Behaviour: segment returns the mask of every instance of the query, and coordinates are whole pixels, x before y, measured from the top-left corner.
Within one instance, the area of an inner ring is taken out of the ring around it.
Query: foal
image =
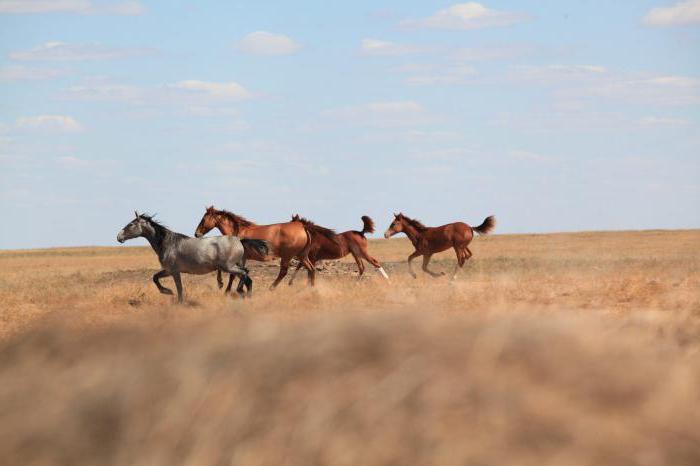
[[[416,250],[407,258],[409,272],[415,279],[416,277],[411,265],[411,261],[418,256],[423,256],[422,270],[434,277],[444,275],[444,272],[439,274],[429,270],[428,266],[431,256],[435,253],[441,252],[450,248],[454,248],[458,261],[455,267],[452,279],[456,278],[457,272],[472,255],[468,247],[474,236],[474,232],[485,235],[491,232],[495,227],[496,220],[494,216],[487,217],[482,224],[476,227],[472,227],[462,222],[457,222],[435,227],[426,227],[419,221],[400,214],[394,214],[394,219],[384,235],[386,239],[400,232],[406,233]]]
[[[172,276],[176,286],[179,304],[183,302],[183,292],[181,273],[204,274],[220,270],[242,277],[237,292],[243,297],[243,285],[247,287],[249,295],[252,291],[252,281],[245,266],[245,248],[254,249],[258,254],[267,255],[267,243],[259,240],[240,240],[235,237],[223,236],[204,238],[192,238],[170,230],[149,216],[135,212],[136,218],[126,225],[117,235],[117,240],[121,243],[137,237],[143,237],[148,240],[158,257],[162,269],[153,276],[153,280],[159,291],[164,294],[173,295],[172,291],[162,285],[159,280],[165,277]]]
[[[367,241],[365,234],[374,232],[374,221],[368,216],[362,216],[363,226],[362,231],[347,231],[336,235],[332,230],[320,227],[308,220],[295,215],[291,221],[301,221],[312,233],[311,246],[309,252],[309,259],[314,266],[318,261],[339,259],[351,253],[357,264],[359,276],[363,274],[365,269],[363,259],[371,263],[383,277],[388,280],[388,276],[379,262],[368,253]],[[291,285],[302,264],[298,264],[288,284]],[[325,234],[318,234],[321,230],[326,230]]]

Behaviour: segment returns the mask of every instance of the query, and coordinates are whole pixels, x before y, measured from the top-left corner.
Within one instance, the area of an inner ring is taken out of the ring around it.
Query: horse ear
[[[139,215],[137,211],[135,209],[134,214],[135,212],[135,217],[138,218],[139,218]]]
[[[398,218],[399,214],[395,213],[393,214],[395,218]]]

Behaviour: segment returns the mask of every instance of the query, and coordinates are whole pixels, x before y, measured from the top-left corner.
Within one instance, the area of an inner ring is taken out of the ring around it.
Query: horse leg
[[[372,265],[373,265],[378,272],[387,280],[389,280],[389,278],[382,266],[381,263],[371,256],[369,254],[365,245],[360,248],[360,252],[362,257]]]
[[[351,252],[353,257],[356,262],[358,269],[358,278],[359,280],[362,276],[364,272],[364,265],[362,261],[362,258],[358,256],[355,252]]]
[[[178,299],[178,303],[183,303],[183,289],[180,272],[173,272],[172,275],[173,279],[174,279],[177,291]]]
[[[217,270],[217,284],[219,289],[222,289],[223,287],[223,282],[221,270]],[[228,287],[227,292],[231,290]]]
[[[462,250],[455,247],[455,251],[457,255],[457,259],[458,261],[455,268],[452,279],[453,281],[456,277],[458,272],[458,268],[462,268],[468,259],[471,258],[472,254],[468,247],[465,246]]]
[[[437,277],[445,274],[444,273],[444,272],[439,273],[433,272],[428,269],[428,265],[430,260],[432,256],[432,254],[426,254],[423,256],[423,260],[422,269],[423,271],[429,274],[433,277]]]
[[[173,295],[172,290],[165,287],[161,284],[159,280],[166,277],[171,276],[170,271],[162,270],[154,274],[152,278],[160,293],[168,295]]]
[[[270,289],[274,289],[282,280],[287,274],[290,260],[291,259],[287,257],[282,257],[280,264],[280,269],[279,273],[277,277],[270,287]]]
[[[246,280],[247,296],[250,297],[252,296],[253,285],[253,281],[252,280],[248,274],[246,274],[245,279]]]
[[[457,262],[454,269],[451,280],[455,280],[456,279],[459,268],[461,268],[465,262],[466,254],[463,250],[460,250],[457,246],[453,246],[457,257]]]
[[[227,295],[230,293],[232,286],[233,281],[235,277],[235,274],[229,274],[229,277],[228,284],[225,290],[225,295]],[[223,282],[221,287],[220,285],[220,289],[223,285]]]
[[[307,274],[308,278],[307,281],[308,285],[313,286],[315,285],[315,266],[307,256],[302,259],[302,262],[304,266],[307,270]]]
[[[247,283],[244,277],[246,276],[240,274],[239,279],[239,283],[237,287],[236,291],[239,296],[244,297],[244,293],[243,289],[244,287]],[[231,274],[232,278],[235,274]]]
[[[251,286],[248,287],[248,293],[252,288],[252,281],[248,276],[248,272],[246,268],[237,264],[227,266],[226,270],[230,275],[232,281],[237,275],[240,279],[236,291],[241,298],[245,298],[245,294],[243,290],[244,286],[249,284],[249,281]]]
[[[242,274],[239,279],[239,284],[236,291],[240,294],[244,285],[248,286],[247,285],[247,281],[245,280]],[[249,270],[245,267],[246,262],[245,255],[244,257],[238,266],[245,271],[245,276],[248,276]],[[234,278],[235,274],[230,274],[229,283],[227,289],[227,293],[230,292],[231,285]],[[252,285],[252,280],[251,283]]]
[[[296,276],[300,269],[303,265],[301,261],[299,261],[291,277],[289,282],[289,286],[292,286],[294,280]]]
[[[408,258],[407,260],[409,272],[414,279],[418,277],[417,276],[413,270],[412,267],[411,261],[415,258],[422,255],[422,254],[417,251],[414,251]]]

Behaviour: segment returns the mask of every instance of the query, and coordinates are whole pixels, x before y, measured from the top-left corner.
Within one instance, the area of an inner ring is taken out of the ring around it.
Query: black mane
[[[188,236],[180,233],[175,232],[171,230],[166,226],[160,222],[154,219],[155,214],[151,215],[143,213],[145,214],[139,214],[139,218],[146,220],[154,229],[155,235],[153,239],[154,243],[160,247],[168,236],[172,236],[178,238],[188,238]]]

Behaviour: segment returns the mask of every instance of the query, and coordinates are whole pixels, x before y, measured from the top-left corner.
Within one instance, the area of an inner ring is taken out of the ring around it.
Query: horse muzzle
[[[194,234],[195,238],[200,238],[204,235],[199,232],[195,232]]]
[[[123,243],[125,242],[125,238],[123,232],[120,231],[117,236],[117,240],[119,243]]]
[[[384,237],[387,239],[391,237],[392,236],[391,232],[387,230],[384,234]]]

